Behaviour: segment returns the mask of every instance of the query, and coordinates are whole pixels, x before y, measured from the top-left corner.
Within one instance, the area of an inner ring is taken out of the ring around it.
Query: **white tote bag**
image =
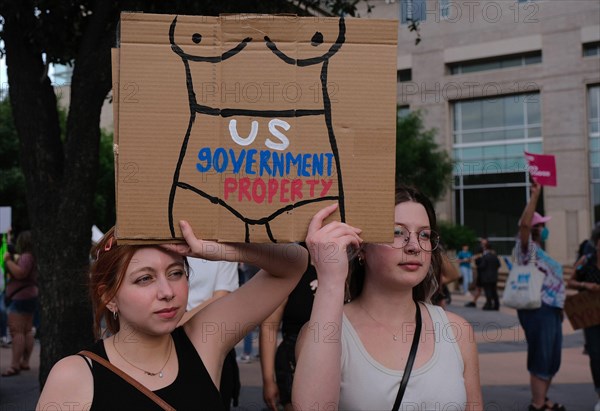
[[[502,302],[505,306],[517,309],[535,309],[541,307],[541,291],[545,275],[535,265],[535,252],[527,265],[513,264],[508,276],[502,298]]]

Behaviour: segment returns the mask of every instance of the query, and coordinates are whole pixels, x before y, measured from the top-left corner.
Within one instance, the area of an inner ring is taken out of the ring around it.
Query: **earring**
[[[362,255],[358,255],[358,262],[360,266],[364,266],[364,257],[363,259]]]
[[[116,309],[112,312],[113,316],[113,319],[116,320],[117,320],[118,314],[117,310]]]

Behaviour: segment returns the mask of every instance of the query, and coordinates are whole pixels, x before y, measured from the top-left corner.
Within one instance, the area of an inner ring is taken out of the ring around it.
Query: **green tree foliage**
[[[114,166],[113,143],[113,134],[101,129],[99,157],[99,166],[97,184],[94,199],[94,223],[104,232],[111,228],[116,222]]]
[[[478,238],[474,231],[468,227],[460,225],[456,225],[450,222],[440,221],[438,224],[438,228],[440,232],[440,235],[446,249],[451,250],[460,250],[463,244],[467,244],[472,250],[476,247]]]
[[[0,103],[0,206],[10,206],[12,209],[12,229],[15,234],[29,227],[27,212],[25,186],[25,179],[19,163],[19,142],[16,129],[12,117],[12,111],[8,99],[2,99]]]
[[[413,185],[434,201],[440,200],[450,186],[453,167],[453,163],[447,152],[439,147],[435,141],[436,129],[425,129],[421,111],[413,111],[398,120],[397,126],[396,149],[396,175],[398,181],[406,184]]]

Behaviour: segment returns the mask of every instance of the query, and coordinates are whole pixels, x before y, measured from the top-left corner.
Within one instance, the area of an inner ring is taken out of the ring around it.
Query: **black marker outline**
[[[221,109],[198,104],[195,95],[189,63],[191,61],[215,64],[234,56],[243,50],[252,39],[248,37],[241,41],[238,45],[219,56],[197,56],[184,52],[175,42],[174,36],[177,19],[176,15],[170,26],[169,35],[172,51],[179,56],[184,64],[190,111],[190,118],[177,163],[169,196],[168,214],[171,236],[175,239],[175,231],[173,217],[174,200],[177,188],[191,191],[207,199],[213,204],[217,204],[225,208],[245,224],[245,242],[250,242],[250,236],[249,225],[264,225],[269,238],[273,243],[278,242],[271,231],[270,222],[276,217],[286,212],[310,203],[333,200],[338,202],[341,221],[345,223],[345,208],[343,182],[338,148],[332,124],[331,103],[327,88],[328,65],[329,59],[339,51],[345,41],[345,25],[344,18],[340,16],[338,38],[328,51],[321,56],[304,59],[293,59],[278,49],[275,43],[265,36],[265,43],[272,52],[285,63],[302,67],[323,63],[320,76],[323,98],[323,109],[271,110],[257,110],[225,108]],[[281,208],[266,217],[255,219],[245,217],[233,207],[220,198],[213,196],[190,184],[179,181],[180,171],[185,157],[192,128],[196,117],[196,113],[224,117],[241,116],[264,117],[299,117],[324,115],[330,144],[336,165],[338,184],[338,195],[299,201]]]

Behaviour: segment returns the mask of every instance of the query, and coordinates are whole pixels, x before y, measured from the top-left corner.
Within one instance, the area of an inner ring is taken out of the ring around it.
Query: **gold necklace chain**
[[[139,367],[132,363],[128,360],[120,353],[115,344],[115,339],[113,336],[113,346],[118,355],[125,361],[130,365],[150,376],[154,376],[158,375],[160,377],[158,378],[163,378],[163,370],[166,366],[170,358],[172,351],[173,345],[173,341],[171,337],[170,341],[169,352],[167,359],[159,371],[155,373],[150,372]]]
[[[384,328],[389,332],[392,334],[393,338],[394,341],[398,341],[398,333],[395,333],[391,331],[390,330],[387,326],[375,319],[365,308],[359,300],[358,303],[361,308],[371,319]]]

